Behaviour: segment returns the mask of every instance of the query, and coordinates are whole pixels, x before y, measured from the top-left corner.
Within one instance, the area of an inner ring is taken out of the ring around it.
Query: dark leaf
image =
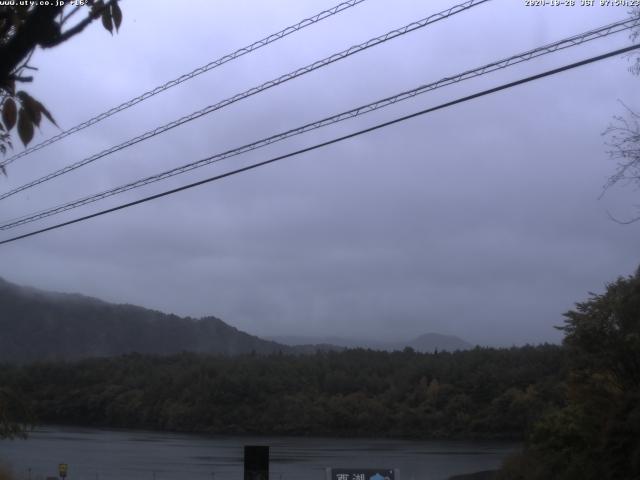
[[[17,108],[15,103],[13,99],[7,98],[4,103],[2,114],[2,119],[8,131],[15,125],[17,117]]]
[[[33,123],[37,126],[39,126],[41,118],[41,114],[40,103],[24,91],[19,91],[17,95],[21,102],[22,106],[31,119]]]
[[[34,130],[32,120],[30,116],[27,111],[22,107],[19,112],[18,119],[18,133],[21,140],[25,146],[30,142],[34,134]]]
[[[54,119],[48,110],[39,102],[38,101],[40,109],[40,110],[45,116],[48,120],[56,126],[58,126]]]
[[[113,3],[112,2],[111,7],[113,21],[115,25],[116,31],[118,31],[120,27],[122,20],[122,12],[117,1]]]
[[[110,12],[108,8],[105,8],[102,12],[102,13],[101,17],[103,26],[111,33],[113,33],[113,25],[111,16]]]
[[[99,0],[94,2],[89,3],[89,4],[91,8],[91,14],[93,18],[97,18],[97,16],[101,14],[101,9],[104,7],[103,0]]]
[[[6,168],[4,165],[0,165],[0,170],[5,177],[7,177]],[[5,150],[3,145],[3,153],[5,153]]]
[[[41,113],[42,113],[40,109],[36,107],[34,108],[29,110],[29,113],[31,117],[34,124],[39,127],[42,115]]]
[[[39,126],[41,119],[41,114],[44,114],[47,119],[57,126],[57,124],[48,110],[44,106],[43,104],[29,95],[23,91],[19,91],[18,94],[23,106],[31,116],[34,123]]]

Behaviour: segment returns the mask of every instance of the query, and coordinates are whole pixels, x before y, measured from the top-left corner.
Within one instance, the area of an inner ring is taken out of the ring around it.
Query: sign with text
[[[332,468],[330,478],[332,480],[396,480],[394,470],[392,469],[370,469],[366,468],[358,469],[354,469]]]

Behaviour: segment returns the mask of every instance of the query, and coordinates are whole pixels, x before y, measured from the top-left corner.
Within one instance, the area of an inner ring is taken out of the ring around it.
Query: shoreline
[[[456,475],[448,478],[447,480],[492,480],[495,478],[495,474],[500,470],[484,470],[486,471],[473,472],[475,473]]]
[[[474,436],[410,436],[373,434],[360,434],[352,432],[344,434],[340,432],[303,433],[290,432],[286,433],[278,432],[246,432],[191,430],[180,430],[141,428],[133,426],[88,425],[69,423],[42,423],[34,426],[27,434],[43,429],[71,429],[98,430],[108,432],[144,432],[156,434],[176,434],[193,435],[211,438],[218,437],[233,437],[237,438],[260,437],[266,438],[270,437],[289,438],[293,439],[300,438],[308,438],[347,439],[366,441],[375,441],[388,440],[412,442],[450,442],[454,443],[475,442],[489,442],[497,444],[524,444],[524,439],[517,436],[507,435],[485,436],[480,435]]]

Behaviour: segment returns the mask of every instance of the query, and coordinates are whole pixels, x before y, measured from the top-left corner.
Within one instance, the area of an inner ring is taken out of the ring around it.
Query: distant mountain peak
[[[447,335],[435,333],[426,333],[413,340],[407,345],[419,351],[425,351],[444,350],[448,351],[465,350],[473,348],[471,344],[454,335]]]
[[[321,346],[325,349],[332,347],[337,349],[342,348],[368,348],[374,350],[385,350],[389,351],[402,350],[407,347],[410,347],[417,351],[422,352],[467,350],[473,348],[473,345],[458,337],[453,335],[446,335],[435,333],[426,333],[407,341],[384,341],[360,339],[333,336],[327,337],[297,336],[276,336],[266,337],[267,339],[290,346],[307,346],[312,345]]]

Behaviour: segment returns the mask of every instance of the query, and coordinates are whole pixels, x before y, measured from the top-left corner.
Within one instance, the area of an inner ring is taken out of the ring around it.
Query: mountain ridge
[[[197,353],[226,355],[283,353],[290,354],[311,354],[321,351],[339,351],[349,348],[363,348],[392,351],[410,347],[419,352],[430,352],[436,350],[465,350],[473,347],[456,336],[428,333],[406,342],[389,342],[367,341],[334,337],[321,338],[288,336],[272,336],[261,338],[238,329],[214,316],[206,316],[199,319],[184,317],[126,303],[122,304],[109,302],[93,297],[75,293],[63,293],[14,284],[0,277],[0,362],[19,363],[52,360],[73,360],[89,357],[108,357],[131,353],[169,355],[185,351]]]
[[[333,346],[337,348],[362,348],[374,350],[393,351],[402,350],[408,347],[420,352],[468,350],[473,348],[472,344],[456,336],[440,334],[431,332],[423,334],[410,340],[402,341],[385,341],[361,339],[335,336],[324,337],[304,336],[294,336],[284,335],[263,337],[266,339],[289,346],[308,345],[320,345]]]
[[[198,353],[229,355],[245,354],[296,353],[296,349],[251,335],[236,328],[213,316],[196,319],[169,314],[134,305],[110,303],[99,299],[78,294],[53,292],[14,284],[0,277],[0,361],[20,363],[43,360],[70,360],[88,357],[114,356],[133,352],[164,355],[188,351]]]

